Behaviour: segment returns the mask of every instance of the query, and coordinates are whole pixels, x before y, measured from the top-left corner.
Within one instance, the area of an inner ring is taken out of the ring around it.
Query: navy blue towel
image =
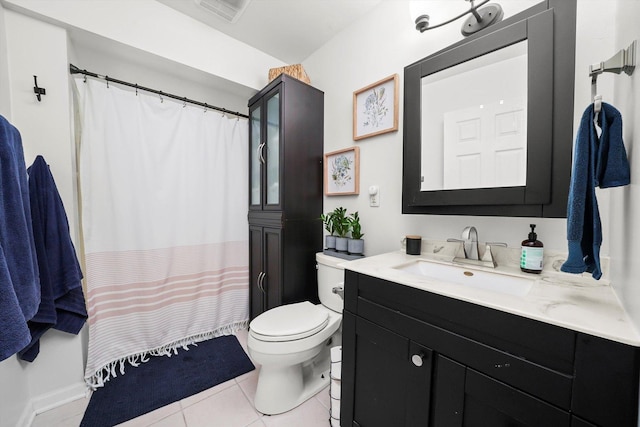
[[[36,314],[40,300],[40,292],[36,254],[32,230],[27,175],[21,137],[18,130],[0,115],[0,362],[21,350],[31,339],[26,323]]]
[[[48,329],[53,328],[66,332],[76,334],[80,331],[87,318],[86,306],[81,285],[82,273],[70,235],[67,215],[49,167],[42,156],[37,156],[29,171],[29,189],[33,230],[39,270],[41,293],[41,302],[37,313],[28,323],[32,338],[29,344],[19,352],[19,358],[32,362],[39,353],[39,339]]]
[[[595,187],[606,188],[628,185],[630,181],[630,169],[622,136],[622,117],[618,110],[606,103],[602,103],[602,109],[597,118],[598,124],[602,131],[599,138],[593,121],[594,113],[593,104],[588,107],[583,114],[577,134],[574,150],[573,168],[568,203],[567,228],[568,250],[568,258],[561,268],[563,272],[576,273],[591,272],[593,278],[600,279],[602,275],[600,263],[600,248],[602,241],[601,223],[595,191]]]

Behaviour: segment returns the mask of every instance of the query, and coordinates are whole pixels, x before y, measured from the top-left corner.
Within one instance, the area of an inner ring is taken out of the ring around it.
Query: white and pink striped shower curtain
[[[132,91],[91,79],[76,78],[76,106],[80,125],[79,164],[83,235],[86,265],[89,344],[85,378],[90,387],[100,387],[113,376],[123,374],[126,364],[136,365],[147,360],[148,355],[169,355],[179,347],[245,327],[248,321],[248,231],[246,216],[248,164],[247,121],[173,101],[145,93]]]

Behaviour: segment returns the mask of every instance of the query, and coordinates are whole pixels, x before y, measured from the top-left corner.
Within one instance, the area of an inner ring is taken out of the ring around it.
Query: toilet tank
[[[332,310],[337,312],[342,313],[344,302],[342,297],[332,292],[333,287],[344,287],[344,269],[337,266],[348,261],[340,258],[327,255],[323,253],[316,253],[317,266],[318,292],[320,301],[323,305]]]

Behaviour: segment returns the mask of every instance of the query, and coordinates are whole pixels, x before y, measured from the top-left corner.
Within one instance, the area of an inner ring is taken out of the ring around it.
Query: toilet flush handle
[[[332,292],[335,294],[339,295],[343,300],[344,298],[344,290],[342,286],[337,286],[333,288],[332,287]],[[341,284],[343,284],[342,282]]]

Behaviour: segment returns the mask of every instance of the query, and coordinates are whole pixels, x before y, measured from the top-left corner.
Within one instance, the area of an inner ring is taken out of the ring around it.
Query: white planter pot
[[[364,240],[362,239],[349,239],[348,242],[348,252],[351,254],[360,255],[364,254]]]
[[[336,240],[336,250],[340,252],[347,252],[348,250],[348,241],[349,239],[345,237],[337,237]]]
[[[326,237],[325,235],[325,245],[326,249],[333,250],[337,249],[336,248],[336,236],[331,235],[327,235]]]

